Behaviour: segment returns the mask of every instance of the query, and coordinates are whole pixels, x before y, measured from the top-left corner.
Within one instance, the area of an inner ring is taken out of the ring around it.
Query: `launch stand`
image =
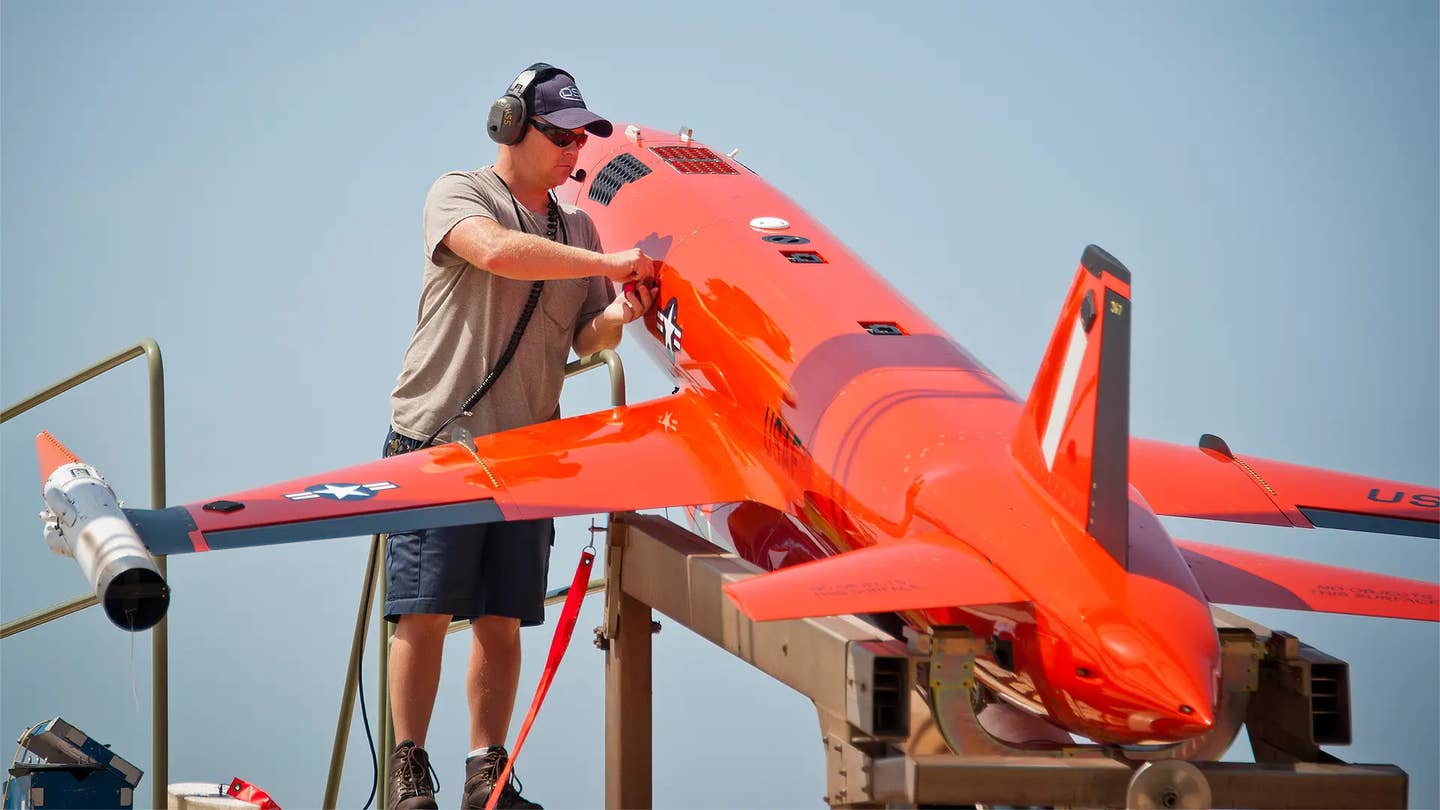
[[[651,807],[651,612],[653,608],[803,694],[816,704],[826,753],[826,802],[833,807],[908,807],[970,805],[1108,807],[1405,808],[1408,783],[1405,773],[1392,765],[1348,765],[1320,751],[1320,743],[1348,742],[1348,673],[1343,664],[1297,642],[1217,610],[1228,666],[1237,667],[1245,719],[1259,762],[1123,762],[1082,746],[1039,755],[1004,748],[998,742],[967,755],[922,753],[922,731],[933,722],[912,687],[920,665],[974,667],[965,646],[984,643],[962,635],[922,640],[923,652],[852,616],[763,623],[750,622],[723,594],[723,584],[760,573],[756,567],[664,519],[627,513],[612,515],[606,564],[606,624],[597,629],[597,643],[606,650],[606,807]]]

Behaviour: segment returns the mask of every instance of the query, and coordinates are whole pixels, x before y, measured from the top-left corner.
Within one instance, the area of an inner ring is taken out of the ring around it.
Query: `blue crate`
[[[6,810],[133,810],[134,788],[128,784],[116,773],[98,765],[80,765],[61,763],[38,763],[13,766],[10,770],[12,777],[7,783],[4,806]]]
[[[4,792],[4,810],[43,810],[47,808],[99,808],[129,810],[133,807],[134,790],[143,775],[139,769],[75,727],[57,717],[29,729],[19,740],[24,759],[13,762]]]

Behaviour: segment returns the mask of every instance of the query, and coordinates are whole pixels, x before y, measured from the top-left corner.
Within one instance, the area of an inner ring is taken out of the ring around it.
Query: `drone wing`
[[[1156,514],[1225,521],[1309,528],[1322,527],[1440,539],[1440,492],[1435,488],[1320,469],[1234,454],[1223,440],[1206,433],[1195,448],[1142,439],[1130,440],[1130,478]]]
[[[477,438],[473,447],[457,442],[186,505],[158,510],[125,510],[151,553],[171,554],[456,525],[747,500],[779,504],[778,488],[762,454],[753,453],[726,432],[723,420],[698,397],[688,392],[648,402],[544,423]]]

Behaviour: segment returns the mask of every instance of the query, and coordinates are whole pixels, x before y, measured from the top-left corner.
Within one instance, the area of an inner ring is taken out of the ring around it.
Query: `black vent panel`
[[[860,322],[860,326],[866,330],[869,334],[880,336],[902,336],[908,333],[898,324],[894,322]]]
[[[1310,667],[1310,689],[1313,738],[1317,744],[1347,745],[1351,743],[1351,733],[1348,674],[1348,665],[1342,662],[1328,664],[1317,662]]]
[[[905,668],[909,665],[908,659],[888,656],[874,658],[872,719],[871,726],[874,735],[904,737],[909,733],[908,710],[909,693],[906,688]]]
[[[808,238],[802,236],[790,234],[770,234],[762,237],[762,240],[768,243],[786,245],[802,245],[811,242]]]
[[[651,147],[651,151],[682,174],[736,175],[740,173],[722,158],[708,148],[683,146],[666,146],[664,147]]]
[[[607,206],[622,186],[642,178],[650,173],[651,169],[633,155],[626,153],[615,157],[603,167],[589,187],[588,195],[590,199]]]
[[[823,256],[813,251],[780,251],[791,263],[806,264],[818,264],[827,263]]]

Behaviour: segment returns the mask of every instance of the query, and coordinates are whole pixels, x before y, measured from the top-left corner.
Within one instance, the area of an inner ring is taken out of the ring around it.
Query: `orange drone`
[[[680,506],[766,573],[727,586],[728,596],[753,620],[774,620],[840,614],[892,614],[917,631],[960,624],[992,642],[979,681],[1058,728],[1107,744],[1177,743],[1209,733],[1221,701],[1220,655],[1210,602],[1436,621],[1440,616],[1437,585],[1171,538],[1157,514],[1306,528],[1317,526],[1434,538],[1440,535],[1440,492],[1427,487],[1240,456],[1210,434],[1192,448],[1129,436],[1131,272],[1099,247],[1086,247],[1028,398],[1018,396],[801,209],[741,164],[682,136],[632,126],[607,139],[591,138],[562,197],[588,210],[608,246],[635,245],[662,261],[655,309],[629,329],[676,381],[676,393],[654,400],[488,435],[169,509],[121,509],[102,478],[44,433],[38,440],[51,546],[77,558],[113,621],[130,630],[146,629],[163,617],[170,595],[149,554],[175,554],[461,524]]]

